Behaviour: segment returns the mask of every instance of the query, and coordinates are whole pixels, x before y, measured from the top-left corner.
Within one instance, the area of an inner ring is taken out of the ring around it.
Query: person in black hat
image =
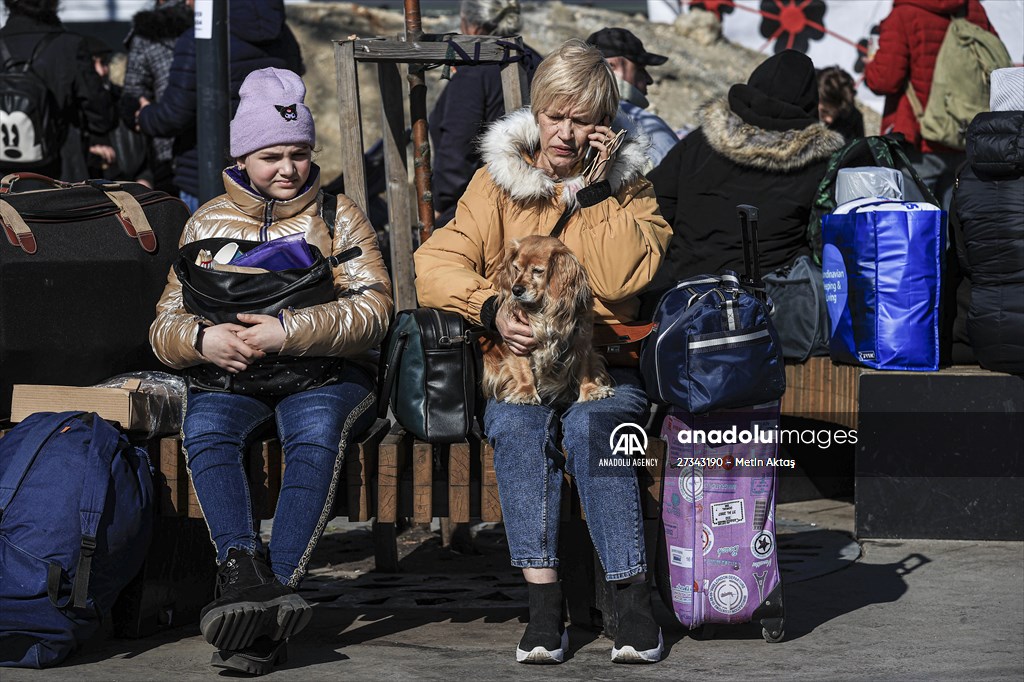
[[[660,293],[680,280],[702,274],[744,270],[742,247],[736,216],[736,204],[745,203],[759,207],[760,268],[763,274],[793,264],[798,258],[810,256],[811,249],[806,236],[812,202],[831,155],[845,144],[842,135],[827,128],[818,118],[818,87],[814,63],[804,54],[788,49],[767,59],[753,71],[747,83],[732,85],[727,96],[707,102],[698,110],[699,127],[682,140],[648,176],[653,183],[662,215],[673,227],[674,234],[662,265],[644,298],[644,312],[651,313]]]
[[[654,82],[646,67],[664,64],[668,57],[645,51],[642,41],[626,28],[604,28],[590,35],[586,41],[598,48],[604,56],[615,74],[620,94],[620,113],[616,122],[617,126],[634,132],[639,131],[647,136],[651,145],[649,153],[651,159],[649,169],[659,164],[665,156],[678,142],[675,132],[665,121],[653,113],[646,110],[649,105],[647,94],[648,86]]]

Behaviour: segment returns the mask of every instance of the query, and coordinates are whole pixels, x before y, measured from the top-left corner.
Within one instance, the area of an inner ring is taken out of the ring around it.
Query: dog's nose
[[[518,297],[522,296],[525,292],[526,288],[524,285],[518,284],[513,286],[511,290],[514,296]]]

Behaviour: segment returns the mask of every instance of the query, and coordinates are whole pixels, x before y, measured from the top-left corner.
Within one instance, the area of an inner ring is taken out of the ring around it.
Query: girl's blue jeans
[[[646,422],[649,406],[638,371],[627,368],[609,369],[616,384],[613,398],[572,404],[561,412],[545,405],[517,405],[489,400],[485,412],[485,431],[494,449],[496,475],[505,527],[514,566],[522,568],[558,568],[557,550],[563,476],[562,468],[573,476],[593,542],[609,581],[619,581],[647,571],[639,488],[633,467],[606,464],[614,455],[609,440],[615,427],[628,422],[641,426]],[[560,431],[564,457],[558,445]]]
[[[192,482],[220,561],[224,561],[231,547],[254,552],[262,546],[253,516],[245,462],[246,449],[256,436],[275,419],[284,458],[284,470],[268,552],[272,570],[281,582],[295,588],[305,572],[311,554],[332,513],[338,479],[347,449],[374,423],[374,381],[362,369],[349,365],[341,382],[270,401],[229,393],[189,391],[182,429],[184,447]]]

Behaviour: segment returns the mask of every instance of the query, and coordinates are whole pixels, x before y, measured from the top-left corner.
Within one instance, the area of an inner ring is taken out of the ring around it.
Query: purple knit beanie
[[[264,68],[250,73],[240,87],[240,103],[230,126],[230,153],[232,158],[239,158],[262,148],[285,144],[307,144],[312,148],[315,144],[315,128],[311,112],[303,102],[306,90],[301,78],[292,71],[274,68]]]

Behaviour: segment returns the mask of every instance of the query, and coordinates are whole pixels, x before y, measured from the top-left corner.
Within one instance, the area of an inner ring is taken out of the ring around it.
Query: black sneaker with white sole
[[[200,617],[200,628],[206,640],[220,649],[236,651],[250,646],[257,638],[266,637],[274,641],[282,640],[302,630],[311,621],[312,613],[310,605],[292,589],[280,583],[262,557],[237,549],[230,549],[227,560],[218,568],[217,598],[202,609]]]
[[[660,661],[664,650],[662,631],[653,618],[650,601],[650,590],[645,581],[627,584],[614,584],[613,589],[614,605],[618,619],[618,628],[611,656],[612,661],[618,663],[654,663]]]
[[[568,643],[568,635],[564,625],[562,592],[560,582],[546,584],[528,584],[529,596],[529,622],[523,636],[516,649],[516,659],[518,663],[535,664],[557,664],[563,662]]]

